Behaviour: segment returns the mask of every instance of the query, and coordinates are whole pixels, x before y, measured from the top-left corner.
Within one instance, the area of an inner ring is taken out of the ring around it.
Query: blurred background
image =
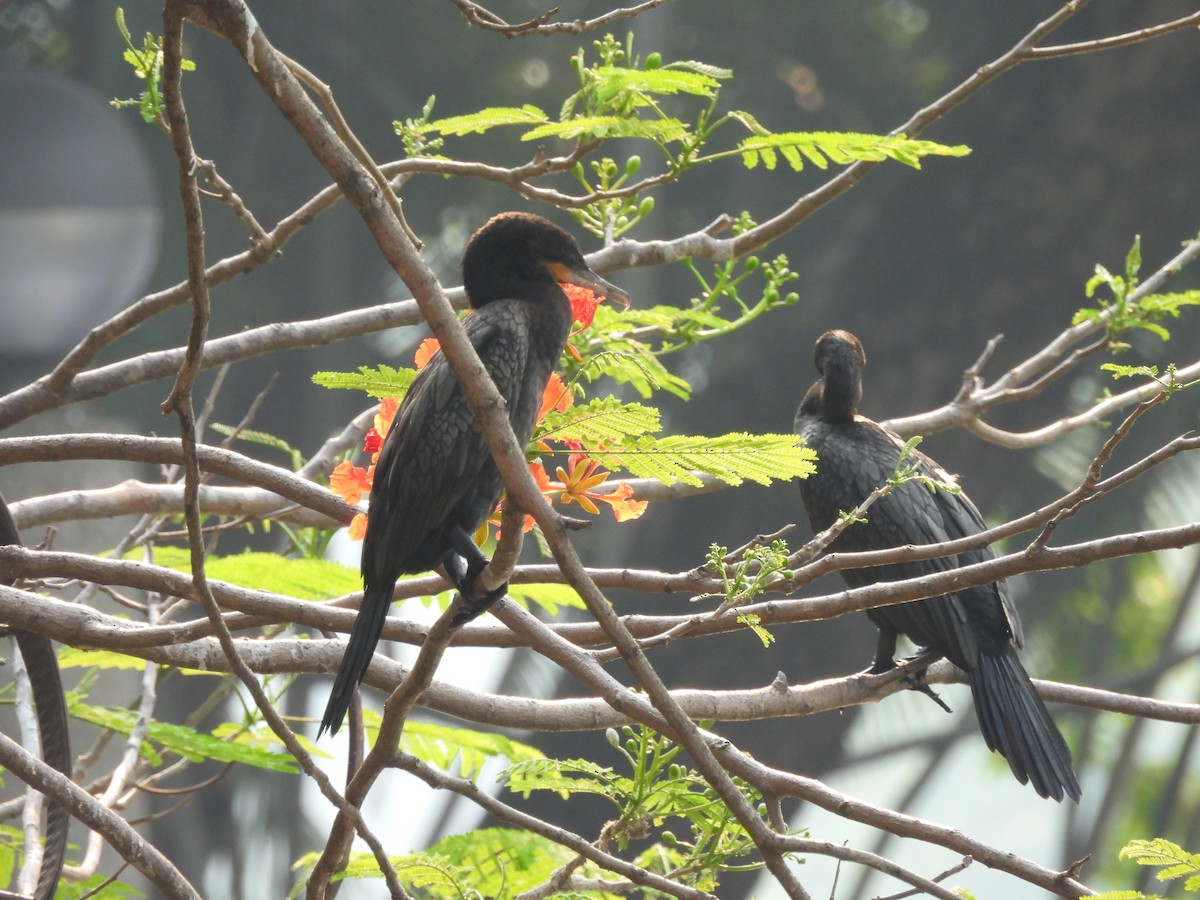
[[[1117,272],[1136,234],[1150,273],[1200,228],[1200,59],[1193,31],[1125,49],[1024,65],[993,83],[922,136],[973,148],[965,159],[928,159],[920,172],[891,163],[760,255],[788,254],[801,302],[667,362],[695,388],[690,404],[658,396],[668,433],[787,432],[798,399],[813,379],[811,344],[826,328],[846,328],[861,337],[869,356],[863,413],[882,420],[947,403],[990,338],[1005,335],[984,375],[994,377],[1060,332],[1085,301],[1083,286],[1098,261]],[[44,375],[90,328],[140,295],[179,283],[186,273],[174,160],[163,134],[107,101],[138,94],[110,3],[75,0],[0,0],[0,392]],[[1161,835],[1200,850],[1194,732],[1055,707],[1054,714],[1074,747],[1085,795],[1079,808],[1060,808],[1019,787],[977,736],[967,690],[945,689],[952,718],[914,693],[862,711],[717,727],[756,758],[819,778],[873,803],[900,806],[1056,868],[1094,852],[1084,880],[1128,886],[1135,873],[1111,868],[1125,839]],[[614,26],[614,35],[636,32],[635,50],[732,68],[720,107],[748,110],[770,129],[887,132],[1007,49],[1058,6],[1039,0],[864,0],[802,5],[689,0]],[[552,111],[577,86],[568,58],[599,35],[508,39],[468,27],[449,3],[255,1],[251,7],[272,43],[331,85],[348,122],[378,162],[404,155],[391,122],[415,116],[436,93],[435,117],[527,102]],[[1032,675],[1196,701],[1196,555],[1191,550],[1021,579],[1014,585],[1030,641],[1023,658]],[[287,777],[237,771],[148,828],[152,839],[211,898],[283,896],[290,862],[323,843],[327,813]],[[228,46],[195,28],[187,29],[185,94],[194,140],[268,229],[328,182]],[[343,203],[297,234],[278,261],[215,290],[213,336],[276,321],[310,318],[411,296],[381,259],[364,225]],[[576,542],[588,562],[679,571],[701,563],[710,542],[734,546],[804,517],[794,486],[741,487],[654,507],[639,521],[618,527],[606,517]],[[385,363],[409,365],[421,328],[240,363],[216,399],[214,420],[234,424],[277,372],[280,381],[252,424],[309,453],[366,405],[357,397],[312,386],[311,373]],[[865,668],[875,641],[865,616],[778,630],[769,650],[750,634],[659,648],[651,660],[678,687],[761,687],[782,670],[792,684]],[[959,432],[931,436],[922,447],[955,473],[990,520],[1034,510],[1074,485],[1108,431],[1096,427],[1038,451],[1008,452]],[[630,238],[671,238],[743,209],[760,221],[828,177],[827,172],[749,171],[732,161],[688,173],[683,185],[656,191],[656,211]],[[496,184],[417,177],[404,189],[404,208],[444,283],[458,285],[457,260],[468,233],[497,211],[530,207],[574,230],[587,252],[599,246],[563,213],[533,206]],[[1196,462],[1179,458],[1061,529],[1058,542],[1196,520]],[[34,418],[5,434],[107,431],[174,433],[157,409],[169,386],[164,381]],[[397,853],[474,824],[463,810],[444,810],[424,792],[387,797],[381,784],[369,812]],[[1178,0],[1097,1],[1053,37],[1055,44],[1128,31],[1188,12]],[[1092,364],[1041,396],[996,413],[994,425],[1031,428],[1090,403],[1107,382]],[[114,484],[138,470],[102,465],[0,471],[0,487],[11,502],[55,490]],[[441,675],[486,667],[491,690],[572,694],[552,670],[518,653],[444,665]],[[1146,418],[1113,463],[1126,464],[1197,424],[1197,401],[1185,393]],[[688,303],[696,283],[682,267],[609,273],[640,305]],[[1160,365],[1189,361],[1200,341],[1195,317],[1183,317],[1168,344],[1145,332],[1120,361]],[[100,362],[185,343],[188,311],[180,308],[143,326]],[[531,155],[514,130],[449,141],[450,155],[513,164]],[[550,754],[619,764],[600,734],[522,736]],[[901,853],[839,820],[800,808],[793,821],[820,839]],[[209,204],[205,218],[209,262],[247,248],[246,233],[232,216]],[[115,545],[129,523],[64,527],[57,547],[94,551]],[[159,2],[124,0],[133,39],[162,30]],[[1013,882],[976,867],[953,879],[984,896],[1000,896]],[[679,609],[687,598],[614,593],[620,611]],[[328,682],[308,678],[289,694],[292,713],[323,705]],[[929,875],[956,864],[955,855],[921,848],[899,859]],[[860,898],[893,889],[842,871],[835,896]],[[745,875],[725,882],[722,896],[774,896]],[[835,874],[816,863],[804,873],[813,895],[829,895]],[[525,0],[495,5],[512,22],[545,12]],[[596,804],[590,826],[573,800],[570,824],[588,834],[610,811]],[[563,19],[600,14],[605,2],[564,2]],[[379,884],[346,886],[343,897],[382,896]],[[562,816],[558,800],[534,798],[539,815]],[[187,678],[163,685],[187,709]],[[1193,271],[1170,288],[1197,287]]]

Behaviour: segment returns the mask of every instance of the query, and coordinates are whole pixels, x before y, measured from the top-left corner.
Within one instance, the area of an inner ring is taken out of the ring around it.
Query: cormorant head
[[[462,260],[463,281],[471,306],[477,308],[500,299],[534,299],[541,295],[537,288],[565,282],[579,285],[622,305],[629,306],[629,295],[590,270],[576,241],[565,231],[542,217],[522,212],[508,212],[495,216],[476,232],[467,243]]]
[[[866,364],[865,352],[859,340],[852,334],[843,330],[832,330],[822,335],[816,342],[814,353],[814,362],[822,378],[809,393],[820,387],[820,413],[826,421],[850,421],[855,417],[862,394],[862,370]]]

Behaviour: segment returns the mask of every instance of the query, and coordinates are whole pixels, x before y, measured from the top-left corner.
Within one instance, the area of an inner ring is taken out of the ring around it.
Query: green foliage
[[[229,556],[208,556],[205,565],[208,577],[242,587],[310,600],[327,600],[361,590],[361,576],[357,571],[339,563],[309,558],[297,559],[264,552],[248,552]],[[158,547],[155,552],[155,562],[162,566],[184,572],[191,572],[190,552],[185,549],[172,547]]]
[[[163,62],[163,46],[161,37],[146,33],[140,48],[135,46],[126,23],[123,9],[118,7],[116,11],[116,24],[126,47],[122,57],[133,68],[135,76],[146,83],[146,88],[137,99],[113,99],[110,104],[116,108],[137,107],[145,123],[163,122],[164,102],[161,91],[161,73]],[[195,64],[191,60],[181,59],[182,71],[195,71]]]
[[[730,560],[727,548],[714,543],[710,545],[705,567],[722,579],[722,601],[729,605],[741,605],[751,602],[763,592],[794,577],[790,567],[789,549],[785,540],[775,539],[770,545],[754,544],[736,560]],[[739,621],[746,625],[758,636],[766,647],[774,641],[774,635],[761,625],[759,616],[739,616]],[[701,595],[700,599],[709,595]]]
[[[241,429],[218,423],[213,423],[209,427],[218,433],[227,436],[236,436],[237,439],[267,447],[278,451],[288,456],[292,472],[296,471],[305,463],[302,453],[282,439],[265,432],[249,429]]]
[[[739,485],[746,479],[765,485],[775,481],[806,477],[814,471],[815,453],[809,448],[798,446],[794,435],[770,434],[748,434],[739,432],[716,437],[675,435],[658,438],[649,436],[635,438],[618,447],[592,448],[586,452],[609,469],[623,469],[636,477],[651,478],[667,485],[679,482],[699,486],[703,483],[694,473],[709,474],[730,485]]]
[[[187,726],[151,720],[140,751],[143,757],[155,765],[162,765],[164,753],[171,753],[195,762],[206,760],[244,764],[284,773],[294,773],[299,771],[290,755],[265,749],[264,734],[228,725],[210,734],[204,734]],[[130,709],[87,704],[74,695],[68,695],[68,711],[72,717],[128,737],[132,732],[137,720],[137,713]]]
[[[714,791],[698,773],[676,762],[681,748],[649,728],[624,726],[619,733],[610,729],[607,738],[624,760],[630,772],[627,776],[588,760],[535,760],[513,766],[503,777],[508,788],[527,797],[534,790],[551,790],[564,797],[583,793],[604,798],[615,806],[619,816],[609,827],[613,842],[624,851],[635,840],[653,842],[640,856],[638,861],[688,885],[712,892],[717,886],[719,875],[734,866],[758,866],[747,858],[755,854],[754,844]],[[747,784],[735,778],[738,787],[754,805],[762,800]],[[666,826],[686,829],[682,837]]]
[[[787,255],[781,254],[767,262],[753,255],[741,259],[701,264],[711,270],[707,275],[689,258],[682,262],[699,284],[701,293],[691,298],[686,307],[659,305],[646,307],[636,306],[618,313],[601,305],[589,331],[583,361],[568,362],[568,370],[593,380],[605,375],[619,384],[630,384],[644,399],[660,388],[688,400],[691,387],[668,372],[660,358],[707,340],[723,337],[750,323],[769,311],[797,303],[799,295],[783,289],[799,276],[789,268]],[[754,221],[743,211],[732,224],[735,236],[754,227]],[[751,290],[758,294],[758,299],[749,299]]]
[[[575,853],[568,848],[530,832],[509,828],[484,828],[465,834],[446,837],[426,851],[388,857],[401,882],[427,900],[460,900],[464,898],[513,897],[544,884],[559,868],[575,859]],[[346,869],[338,878],[382,878],[374,856],[365,853],[353,853]],[[301,858],[293,867],[301,876],[290,896],[301,896],[304,882],[320,855],[313,852]],[[598,871],[595,866],[586,864],[575,871],[577,875],[594,876]],[[587,897],[602,898],[617,896],[598,892],[588,892]]]
[[[553,619],[562,608],[585,610],[586,605],[575,589],[568,585],[550,584],[509,584],[508,597],[527,609],[532,605],[537,606]]]
[[[129,900],[144,896],[140,891],[105,874],[95,874],[81,881],[60,880],[54,895],[55,900],[83,900],[88,897],[97,900]],[[25,836],[20,829],[0,824],[0,885],[10,885],[24,862],[25,852]],[[15,894],[6,894],[11,897],[19,896]]]
[[[564,412],[552,411],[547,414],[538,429],[537,438],[541,440],[565,441],[570,440],[587,443],[616,442],[628,437],[660,431],[660,415],[657,409],[634,403],[624,403],[612,397],[594,399],[588,403],[570,407]]]
[[[654,197],[648,196],[639,198],[637,193],[625,194],[617,193],[641,169],[642,161],[639,155],[630,155],[622,168],[614,159],[607,157],[588,163],[594,177],[591,181],[582,162],[577,162],[571,171],[586,193],[603,195],[585,207],[570,210],[571,215],[588,231],[609,240],[619,238],[647,217],[654,209]]]
[[[630,33],[623,44],[610,35],[593,42],[596,59],[590,61],[582,47],[570,60],[578,79],[578,89],[563,101],[556,119],[534,105],[487,108],[474,113],[430,121],[431,99],[420,118],[393,123],[409,155],[433,134],[436,140],[482,133],[501,126],[523,127],[522,142],[557,138],[587,144],[620,138],[646,141],[661,155],[668,175],[676,175],[696,166],[736,156],[750,169],[760,164],[772,170],[781,155],[796,172],[803,168],[805,159],[822,170],[832,164],[894,160],[918,169],[927,155],[964,156],[970,149],[900,136],[821,132],[771,132],[745,110],[716,114],[721,84],[732,77],[731,71],[696,61],[663,62],[659,53],[648,54],[644,62],[633,50],[633,37]],[[641,158],[632,154],[623,165],[608,157],[590,164],[591,176],[581,162],[573,170],[589,202],[571,213],[591,233],[610,239],[620,236],[646,217],[654,207],[638,197],[650,183],[626,183],[641,167]],[[709,152],[706,147],[719,129],[734,121],[752,133],[731,148]],[[664,103],[681,97],[700,102],[685,117],[670,113]]]
[[[399,749],[436,768],[449,771],[458,759],[461,778],[474,779],[489,761],[502,759],[515,763],[544,758],[544,754],[535,747],[513,740],[502,734],[411,719],[405,723]],[[375,738],[381,719],[379,713],[364,709],[364,721],[371,740]]]
[[[416,375],[418,370],[405,368],[398,369],[382,364],[376,367],[360,366],[357,373],[335,372],[318,372],[311,377],[315,384],[331,389],[360,390],[377,399],[390,398],[403,398]]]
[[[666,306],[627,310],[620,313],[601,305],[587,333],[588,342],[582,349],[582,360],[566,359],[565,368],[568,377],[575,379],[582,377],[592,382],[606,377],[616,384],[630,386],[643,399],[649,399],[657,390],[663,390],[683,400],[690,399],[690,385],[683,379],[670,372],[659,358],[659,353],[645,338],[667,332],[675,322],[688,317],[687,312]],[[641,323],[647,323],[646,327],[638,328]]]
[[[1190,893],[1200,892],[1200,854],[1190,853],[1171,841],[1161,838],[1149,840],[1132,840],[1120,851],[1119,858],[1132,860],[1142,866],[1155,867],[1160,869],[1154,876],[1161,882],[1184,880],[1183,890]],[[1162,900],[1158,895],[1147,895],[1137,891],[1115,891],[1090,896],[1096,900]]]
[[[1136,329],[1148,330],[1165,341],[1170,339],[1170,333],[1159,321],[1168,317],[1178,318],[1183,307],[1200,305],[1200,290],[1148,295],[1138,299],[1133,298],[1139,284],[1138,275],[1142,263],[1140,236],[1137,236],[1125,257],[1123,274],[1117,276],[1100,264],[1095,265],[1095,273],[1085,285],[1085,294],[1089,299],[1095,296],[1099,288],[1104,287],[1111,295],[1111,299],[1098,298],[1100,306],[1083,308],[1076,312],[1071,324],[1103,320],[1112,349],[1124,349],[1128,346],[1115,340],[1121,335]]]
[[[806,159],[819,169],[826,169],[830,163],[845,165],[858,161],[878,162],[890,159],[920,170],[922,157],[932,155],[959,157],[969,154],[971,149],[962,145],[948,146],[925,140],[914,140],[899,136],[821,132],[770,133],[744,112],[732,112],[730,117],[744,123],[754,134],[739,143],[737,147],[747,168],[754,168],[761,162],[768,171],[776,168],[778,156],[782,156],[794,171],[802,171]]]

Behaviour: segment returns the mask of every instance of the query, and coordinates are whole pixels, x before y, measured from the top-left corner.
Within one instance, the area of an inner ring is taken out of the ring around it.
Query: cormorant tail
[[[978,667],[969,674],[974,704],[982,734],[988,747],[1002,755],[1007,760],[1014,775],[1021,783],[1030,783],[1040,796],[1061,801],[1065,795],[1077,803],[1082,793],[1072,768],[1070,751],[1014,651],[1010,649],[1002,655],[980,654]]]
[[[371,591],[366,591],[344,655],[336,677],[318,733],[318,739],[327,731],[336,735],[349,707],[354,691],[365,675],[381,635],[391,604],[392,585],[390,581],[385,596],[373,596]]]

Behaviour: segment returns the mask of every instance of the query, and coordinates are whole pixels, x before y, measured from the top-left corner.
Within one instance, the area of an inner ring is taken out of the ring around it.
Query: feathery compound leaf
[[[512,793],[518,793],[527,799],[533,790],[551,790],[565,798],[575,793],[593,794],[615,800],[618,795],[628,792],[634,785],[628,778],[617,775],[612,769],[585,759],[574,759],[562,760],[545,758],[526,761],[513,765],[500,776],[500,780]]]
[[[538,439],[559,441],[574,440],[586,443],[612,443],[619,442],[626,438],[660,431],[659,410],[636,403],[624,403],[613,397],[595,399],[584,405],[572,407],[564,412],[552,411],[546,415],[537,434]]]
[[[756,134],[744,139],[737,146],[747,167],[754,168],[761,161],[768,170],[776,167],[776,154],[781,154],[794,170],[801,171],[805,158],[822,170],[831,162],[842,165],[857,161],[879,161],[891,159],[919,169],[921,157],[931,155],[964,156],[971,152],[965,145],[950,146],[923,140],[912,140],[905,137],[851,133],[810,132],[768,133],[749,114],[739,113],[736,118]]]
[[[426,123],[419,127],[424,131],[432,131],[448,136],[461,136],[473,133],[482,133],[496,126],[543,123],[548,120],[546,114],[535,106],[527,104],[521,107],[497,107],[487,108],[475,113],[445,118]]]
[[[459,898],[466,896],[497,897],[513,897],[542,885],[552,877],[558,869],[577,857],[574,851],[545,837],[517,828],[485,828],[463,834],[446,837],[432,846],[428,852],[444,857],[468,874],[463,886],[470,888],[470,894],[460,889],[458,893],[438,895]],[[584,871],[595,871],[593,867],[585,867]]]
[[[62,646],[57,653],[59,668],[76,668],[144,671],[148,665],[156,665],[144,659],[109,650],[88,650]],[[172,667],[172,671],[184,675],[197,675],[223,677],[224,673],[216,671]]]
[[[339,563],[312,558],[285,558],[277,554],[262,552],[247,552],[224,557],[211,556],[206,559],[206,570],[209,577],[242,587],[311,600],[325,600],[344,595],[361,589],[361,576],[357,571]],[[188,551],[181,548],[159,547],[155,555],[157,564],[182,572],[190,572],[190,556]]]
[[[678,481],[698,486],[702,483],[695,473],[709,474],[730,485],[737,485],[748,479],[767,486],[773,481],[809,476],[814,470],[815,452],[798,444],[794,435],[732,433],[719,437],[675,436],[638,438],[618,449],[588,450],[589,455],[609,469],[621,468],[638,477],[652,478],[665,484],[672,484]]]
[[[682,70],[701,74],[717,80],[726,80],[733,77],[733,70],[698,61],[688,60],[670,62],[661,69],[667,71]]]
[[[209,427],[218,433],[227,436],[236,436],[238,440],[256,444],[280,451],[291,458],[293,469],[298,469],[303,461],[300,451],[293,447],[284,440],[274,435],[265,432],[249,429],[240,429],[219,423],[212,423]]]
[[[154,746],[196,762],[207,760],[240,763],[287,773],[299,771],[290,755],[266,750],[261,746],[258,737],[241,729],[238,737],[227,739],[203,734],[185,726],[151,720],[147,727],[146,739],[141,748],[142,755],[159,765],[162,761]],[[69,696],[68,701],[69,714],[73,717],[126,736],[130,734],[137,720],[137,713],[130,709],[89,705]]]
[[[688,135],[687,129],[682,122],[672,118],[649,120],[610,115],[571,118],[560,122],[549,122],[526,132],[521,137],[521,141],[532,141],[550,137],[573,139],[583,136],[602,138],[625,137],[642,138],[659,142],[679,141]]]
[[[560,608],[586,609],[586,605],[575,589],[568,585],[541,584],[539,585],[510,585],[508,596],[527,610],[531,604],[538,606],[551,617],[556,617]]]
[[[501,734],[411,720],[405,725],[400,748],[437,768],[448,771],[456,758],[461,759],[461,773],[463,778],[472,779],[481,771],[485,763],[492,759],[501,757],[513,763],[545,757],[537,748],[512,740]]]
[[[361,366],[357,373],[335,372],[320,372],[313,375],[311,380],[316,384],[331,389],[341,389],[360,390],[377,399],[388,397],[393,398],[403,397],[417,373],[416,369],[402,368],[398,369],[385,365],[375,367]]]
[[[621,93],[629,92],[666,95],[684,93],[707,97],[711,97],[720,86],[715,72],[729,71],[706,67],[708,71],[699,71],[699,64],[692,64],[690,72],[678,64],[679,68],[673,66],[650,70],[643,70],[610,66],[601,66],[591,70],[595,77],[593,89],[601,100],[606,102],[611,100]]]
[[[1140,865],[1162,867],[1155,877],[1160,881],[1168,881],[1186,878],[1184,889],[1188,891],[1195,891],[1200,885],[1200,854],[1190,853],[1171,841],[1161,838],[1157,838],[1150,840],[1132,840],[1120,851],[1119,859],[1132,859]]]

